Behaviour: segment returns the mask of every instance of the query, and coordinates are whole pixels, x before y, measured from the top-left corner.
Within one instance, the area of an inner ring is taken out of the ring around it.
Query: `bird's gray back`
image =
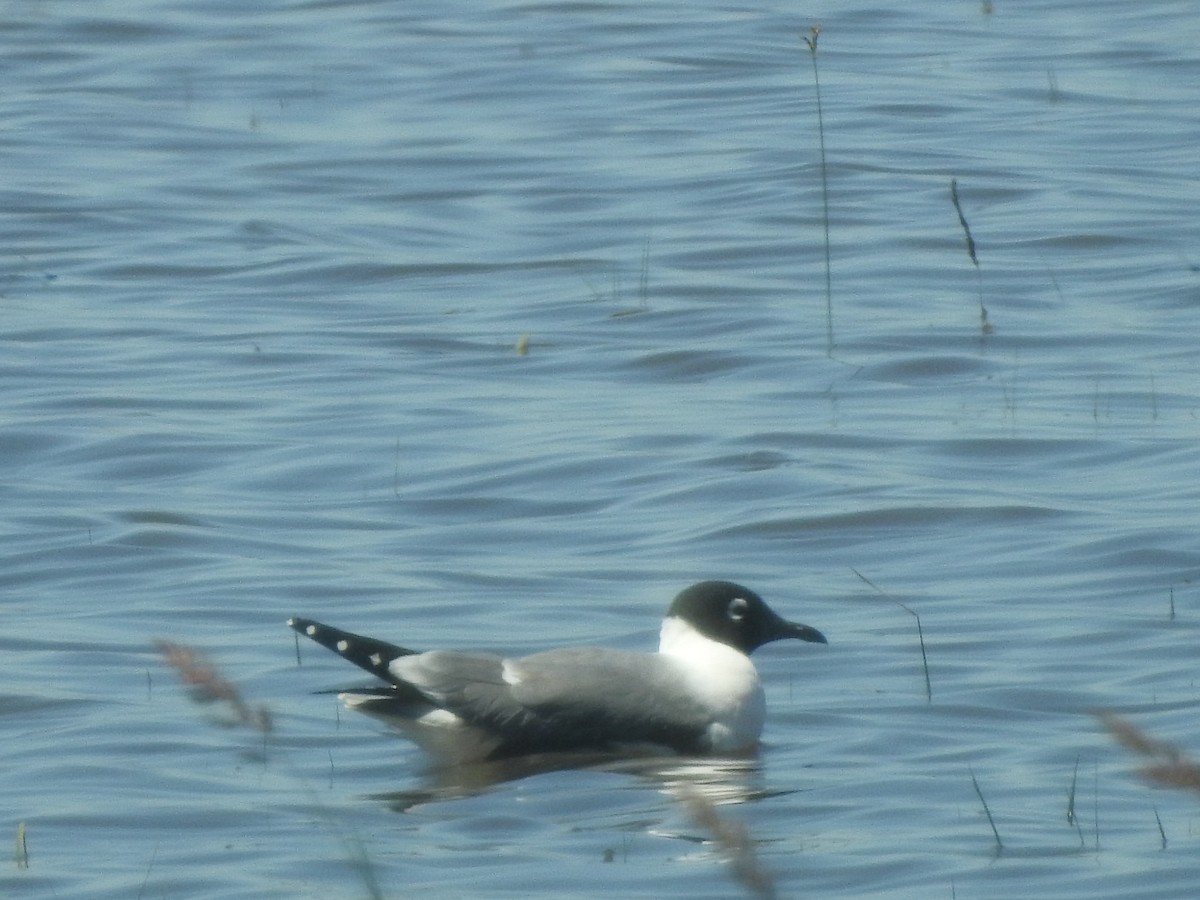
[[[635,653],[603,648],[564,648],[513,660],[486,654],[434,651],[395,660],[391,670],[430,699],[432,703],[455,714],[466,723],[504,736],[493,756],[514,755],[536,750],[567,750],[629,744],[652,744],[683,752],[703,751],[701,744],[708,722],[706,712],[686,690],[674,660],[657,654]]]

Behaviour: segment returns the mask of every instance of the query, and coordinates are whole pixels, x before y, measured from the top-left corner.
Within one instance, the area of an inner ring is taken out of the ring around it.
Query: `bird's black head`
[[[777,640],[791,638],[812,642],[828,643],[821,632],[809,626],[786,621],[774,612],[758,594],[740,585],[724,581],[706,581],[692,585],[677,595],[667,613],[668,617],[682,619],[708,638],[725,644],[747,654],[766,643]]]

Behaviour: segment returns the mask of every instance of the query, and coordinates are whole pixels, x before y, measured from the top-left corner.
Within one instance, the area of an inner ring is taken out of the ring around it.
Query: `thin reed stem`
[[[967,252],[976,272],[979,297],[981,335],[988,335],[994,330],[988,319],[988,314],[983,301],[982,274],[976,251],[976,245],[961,206],[957,189],[957,179],[951,178],[951,199],[965,236]]]
[[[885,592],[862,574],[856,568],[851,567],[851,571],[861,580],[879,594],[911,615],[916,621],[927,696],[927,702],[932,702],[932,689],[928,661],[921,620],[919,614],[908,606]]]
[[[815,96],[817,111],[823,214],[825,280],[827,340],[827,355],[832,355],[834,344],[832,301],[831,250],[829,200],[826,148],[823,121],[823,109],[821,97],[817,59],[818,40],[821,28],[819,24],[811,26],[809,35],[802,35],[802,39],[809,49],[813,67]]]
[[[974,773],[971,770],[970,777],[976,793],[980,800],[991,829],[993,833],[998,854],[1003,851],[1004,846],[993,817],[989,807]]]

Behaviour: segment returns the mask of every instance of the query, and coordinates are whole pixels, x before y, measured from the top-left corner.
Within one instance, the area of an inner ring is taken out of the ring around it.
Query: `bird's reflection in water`
[[[650,786],[676,803],[697,830],[658,834],[690,843],[711,845],[728,864],[732,875],[752,896],[765,900],[773,900],[777,896],[773,876],[761,863],[756,853],[759,843],[745,825],[721,812],[719,808],[798,792],[794,790],[768,790],[762,786],[760,762],[754,757],[720,758],[672,757],[632,758],[598,754],[546,754],[432,770],[423,788],[373,795],[394,810],[403,813],[423,805],[480,795],[501,785],[535,775],[568,770],[613,774]],[[605,850],[604,861],[615,860],[615,849]]]
[[[501,785],[537,775],[568,770],[615,774],[634,778],[677,800],[718,805],[745,803],[795,792],[791,790],[768,790],[762,785],[760,760],[753,756],[731,757],[682,757],[678,756],[632,757],[598,753],[558,753],[529,755],[508,759],[429,769],[422,787],[372,795],[372,799],[383,801],[394,811],[404,812],[421,805],[470,797],[485,793]]]

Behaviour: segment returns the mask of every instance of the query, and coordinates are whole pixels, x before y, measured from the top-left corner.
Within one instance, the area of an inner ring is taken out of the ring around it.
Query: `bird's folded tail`
[[[289,618],[287,623],[293,630],[308,637],[365,670],[394,685],[405,684],[388,670],[390,665],[397,658],[413,655],[418,652],[379,640],[331,627],[310,619],[300,618]]]

